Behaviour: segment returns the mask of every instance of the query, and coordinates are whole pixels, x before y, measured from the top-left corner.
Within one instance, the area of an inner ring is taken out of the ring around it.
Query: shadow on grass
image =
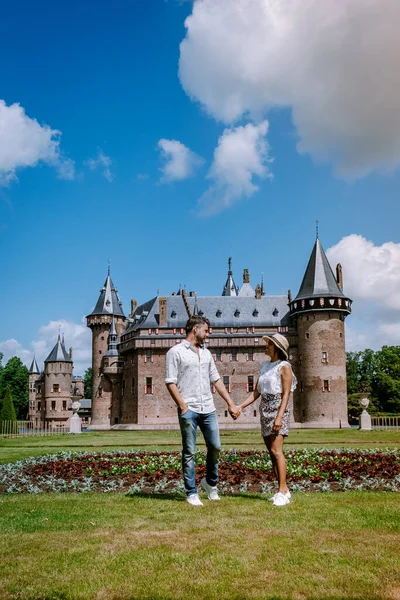
[[[161,500],[186,501],[186,497],[183,493],[165,492],[156,493],[152,492],[137,492],[129,493],[129,492],[124,495],[129,498],[141,498]],[[239,498],[247,500],[266,500],[269,495],[243,492],[239,492],[234,494],[220,494],[221,499],[228,498]],[[201,495],[201,499],[207,501],[207,497]]]

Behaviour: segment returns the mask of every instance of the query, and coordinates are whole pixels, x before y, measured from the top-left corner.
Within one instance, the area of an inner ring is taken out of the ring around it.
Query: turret
[[[44,362],[44,392],[42,406],[42,421],[46,422],[50,422],[54,425],[57,423],[65,423],[71,415],[69,407],[71,396],[71,391],[73,364],[69,354],[65,349],[64,338],[62,341],[59,334],[58,339],[56,344]]]
[[[35,428],[38,426],[37,418],[38,419],[36,400],[36,386],[35,384],[40,372],[36,360],[34,355],[31,366],[28,372],[29,380],[29,401],[28,418]]]
[[[296,297],[289,300],[290,311],[298,332],[298,364],[297,413],[294,418],[308,427],[329,428],[348,427],[345,341],[344,320],[351,312],[352,301],[344,294],[333,273],[321,244],[317,237],[300,289]],[[338,279],[343,286],[341,267],[338,271]]]
[[[101,289],[99,298],[94,309],[87,317],[87,325],[92,331],[92,416],[91,427],[99,429],[108,429],[115,419],[112,419],[112,381],[104,375],[104,370],[103,358],[109,348],[109,338],[112,322],[116,337],[120,336],[124,332],[126,318],[124,314],[117,290],[113,284],[109,269],[104,285]]]
[[[231,268],[231,263],[232,259],[230,257],[228,260],[228,273],[227,280],[222,293],[222,296],[237,296],[238,294],[238,289],[233,279],[233,276]]]

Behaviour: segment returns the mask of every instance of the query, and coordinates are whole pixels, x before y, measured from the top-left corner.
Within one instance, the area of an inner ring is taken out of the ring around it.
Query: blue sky
[[[0,348],[6,359],[17,353],[27,364],[35,351],[40,362],[55,342],[59,323],[68,344],[76,348],[78,372],[89,366],[90,340],[81,318],[91,311],[105,278],[110,257],[112,276],[128,314],[131,297],[141,303],[158,293],[168,295],[181,284],[201,295],[219,295],[225,282],[228,256],[232,256],[235,281],[240,284],[244,267],[249,269],[254,288],[263,273],[267,293],[297,292],[315,239],[315,220],[319,219],[320,239],[332,262],[343,262],[345,291],[354,298],[354,315],[348,319],[348,349],[386,344],[400,344],[400,304],[399,175],[400,151],[394,140],[399,126],[392,110],[400,88],[394,60],[400,45],[389,27],[394,14],[380,10],[385,40],[374,39],[377,67],[372,69],[368,51],[357,44],[361,31],[367,38],[378,16],[365,13],[362,2],[355,0],[352,15],[337,15],[334,0],[326,0],[334,25],[325,33],[313,0],[306,0],[305,21],[312,32],[319,28],[322,34],[304,45],[304,30],[298,33],[303,45],[274,55],[274,43],[282,43],[280,23],[295,21],[297,3],[281,2],[287,12],[265,15],[265,22],[250,11],[245,23],[237,10],[244,6],[249,10],[248,0],[146,1],[120,0],[19,3],[3,7],[0,25],[0,52],[3,57],[0,84],[0,237],[3,289],[0,304]],[[332,57],[326,39],[335,39],[342,18],[353,24]],[[383,71],[389,84],[388,90],[364,74]],[[339,63],[328,78],[321,60]],[[159,140],[175,141],[165,153]],[[357,71],[346,66],[356,56]],[[289,60],[291,50],[299,64]]]

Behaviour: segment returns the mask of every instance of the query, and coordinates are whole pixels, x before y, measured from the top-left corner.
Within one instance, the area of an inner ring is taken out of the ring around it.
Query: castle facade
[[[291,414],[292,426],[312,428],[349,428],[347,412],[346,367],[344,320],[351,312],[352,301],[344,295],[341,265],[337,266],[335,276],[317,236],[298,294],[293,299],[290,290],[287,295],[265,295],[262,284],[253,289],[246,269],[243,275],[243,283],[239,290],[234,281],[230,261],[226,283],[221,296],[201,296],[181,290],[168,296],[156,296],[140,306],[132,299],[130,313],[127,318],[109,272],[94,309],[87,317],[87,324],[92,332],[92,429],[135,429],[178,428],[177,409],[165,386],[165,355],[171,347],[185,338],[184,326],[189,316],[195,314],[208,317],[211,327],[207,345],[214,357],[218,371],[234,402],[239,404],[256,385],[260,363],[266,359],[263,335],[278,332],[286,335],[290,344],[290,361],[299,383],[293,395]],[[221,427],[250,428],[259,426],[258,404],[253,404],[245,410],[238,421],[233,422],[223,401],[215,394],[215,403]]]

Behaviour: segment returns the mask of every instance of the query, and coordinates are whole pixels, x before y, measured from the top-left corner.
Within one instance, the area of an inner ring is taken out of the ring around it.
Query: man
[[[185,325],[186,339],[169,350],[166,357],[166,377],[165,381],[169,392],[177,406],[182,439],[182,465],[185,489],[188,503],[194,506],[203,506],[196,488],[194,457],[196,449],[197,426],[202,431],[207,447],[206,470],[206,477],[202,479],[201,486],[207,494],[209,500],[220,500],[217,489],[218,475],[218,464],[220,449],[220,440],[218,423],[216,411],[211,390],[211,383],[222,398],[226,401],[230,415],[235,416],[236,408],[220,378],[210,351],[203,345],[209,334],[209,320],[199,316],[191,316]]]

